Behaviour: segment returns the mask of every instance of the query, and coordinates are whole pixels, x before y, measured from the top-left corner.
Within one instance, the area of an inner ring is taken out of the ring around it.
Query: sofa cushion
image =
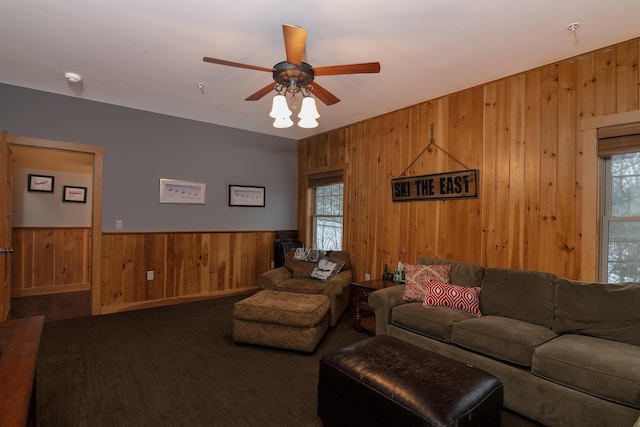
[[[325,281],[325,282],[330,280],[338,274],[343,267],[345,263],[344,261],[336,261],[331,259],[327,257],[323,257],[318,260],[314,269],[311,274],[311,277]]]
[[[350,255],[348,251],[327,251],[325,255],[335,261],[339,262],[343,260],[344,264],[341,271],[351,270],[350,269]]]
[[[291,251],[285,260],[285,267],[291,271],[293,277],[304,278],[309,278],[315,267],[316,263],[309,261],[296,261],[291,258]]]
[[[317,262],[321,256],[324,256],[326,252],[321,250],[301,247],[297,247],[295,250],[294,257],[293,259],[296,261],[306,261]]]
[[[451,341],[456,344],[474,351],[511,363],[527,367],[531,367],[531,358],[536,347],[557,336],[554,332],[547,328],[527,322],[505,317],[495,316],[483,316],[460,321],[455,323],[452,328]]]
[[[473,287],[481,286],[481,285],[485,270],[482,266],[474,264],[456,261],[452,261],[444,259],[425,257],[420,257],[418,261],[419,264],[430,265],[451,264],[451,272],[449,281],[458,285]]]
[[[532,372],[539,376],[602,398],[640,409],[640,347],[599,338],[573,334],[567,334],[558,337],[538,347],[533,354]]]
[[[506,269],[488,268],[485,273],[482,283],[481,304],[481,310],[484,315],[507,317],[532,323],[551,329],[554,316],[554,300],[557,277],[549,273]]]
[[[443,342],[451,343],[451,332],[453,324],[461,320],[472,318],[473,316],[467,312],[438,307],[424,307],[420,302],[413,302],[394,307],[391,317],[391,324]]]
[[[310,277],[316,265],[316,262],[306,261],[300,261],[294,260],[295,253],[295,249],[290,250],[285,259],[285,267],[291,271],[293,277],[301,277],[306,278]],[[327,251],[326,256],[336,261],[344,261],[343,271],[350,269],[350,256],[348,251]]]
[[[444,307],[467,312],[477,317],[482,315],[479,308],[479,296],[481,289],[480,287],[470,287],[460,286],[431,279],[429,279],[423,303],[424,307]]]
[[[558,333],[575,333],[608,339],[640,346],[640,284],[635,283],[612,284],[579,282],[561,278],[556,289],[556,308],[553,329]]]
[[[436,279],[442,282],[449,282],[451,268],[451,264],[431,265],[425,265],[405,264],[404,268],[406,284],[403,297],[405,301],[421,302],[424,300],[429,284],[428,279]]]
[[[323,281],[308,277],[293,277],[277,284],[274,290],[310,294],[323,294],[325,288],[327,283]]]

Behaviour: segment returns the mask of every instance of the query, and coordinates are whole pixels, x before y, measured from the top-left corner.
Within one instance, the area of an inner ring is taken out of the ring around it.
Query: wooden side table
[[[356,309],[356,317],[353,323],[353,328],[359,331],[365,330],[371,335],[375,335],[375,314],[373,308],[368,305],[368,298],[370,293],[376,290],[400,284],[389,280],[376,279],[376,280],[357,282],[352,282],[350,286],[350,297]]]
[[[35,418],[35,381],[36,369],[40,340],[44,322],[44,316],[39,316],[21,319],[4,321],[0,322],[0,341],[3,345],[0,357],[0,410],[2,426],[19,426],[36,425]]]

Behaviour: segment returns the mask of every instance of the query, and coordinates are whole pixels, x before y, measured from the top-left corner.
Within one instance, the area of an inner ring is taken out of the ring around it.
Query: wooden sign
[[[392,179],[391,183],[392,187],[392,194],[393,202],[420,200],[439,200],[454,199],[477,198],[478,194],[478,189],[477,170],[465,170],[447,173]]]

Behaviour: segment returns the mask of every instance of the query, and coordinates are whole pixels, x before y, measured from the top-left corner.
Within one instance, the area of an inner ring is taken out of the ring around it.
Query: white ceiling
[[[493,80],[640,36],[640,0],[315,0],[299,0],[290,4],[261,0],[61,0],[1,0],[0,5],[0,82],[9,84],[264,133],[297,140]],[[298,128],[274,129],[268,116],[272,96],[251,103],[243,99],[272,81],[270,73],[203,63],[203,55],[268,68],[285,59],[281,24],[297,25],[308,30],[306,61],[314,67],[380,61],[380,74],[317,76],[316,81],[342,100],[331,107],[318,102],[320,127],[310,130]],[[63,75],[69,71],[81,74],[84,80],[80,87],[68,84]],[[573,22],[581,24],[575,33],[566,29]]]

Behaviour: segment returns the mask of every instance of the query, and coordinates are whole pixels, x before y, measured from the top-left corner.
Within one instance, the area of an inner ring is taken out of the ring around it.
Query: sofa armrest
[[[323,294],[327,296],[337,296],[342,295],[345,289],[348,289],[352,281],[352,274],[351,270],[346,270],[339,273],[326,283],[325,288]]]
[[[396,285],[393,286],[377,290],[373,292],[369,295],[368,302],[375,312],[376,326],[376,335],[384,335],[388,334],[388,326],[391,322],[392,311],[394,307],[406,303],[403,299],[405,285]]]
[[[264,290],[276,290],[276,286],[280,283],[291,278],[292,274],[287,268],[283,266],[268,271],[260,275],[257,280],[258,286]]]

